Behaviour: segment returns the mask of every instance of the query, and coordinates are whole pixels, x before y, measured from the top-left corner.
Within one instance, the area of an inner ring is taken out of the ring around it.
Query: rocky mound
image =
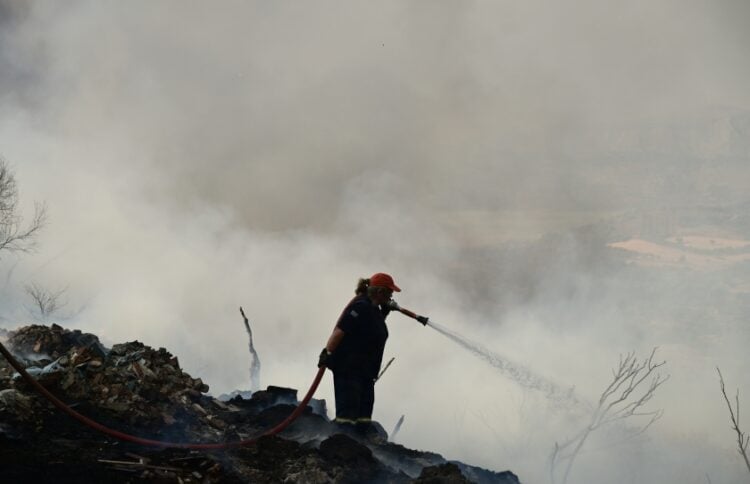
[[[314,400],[294,423],[277,436],[262,437],[252,445],[219,450],[146,447],[115,438],[88,427],[57,409],[16,373],[4,358],[0,358],[0,462],[6,482],[253,482],[358,483],[362,482],[479,483],[518,483],[512,472],[495,472],[447,460],[438,454],[413,450],[388,442],[386,433],[378,425],[363,435],[329,422],[324,401]],[[33,325],[0,335],[0,340],[43,386],[80,413],[108,427],[135,436],[163,441],[214,443],[239,441],[259,435],[287,417],[297,405],[297,390],[274,387],[253,394],[248,400],[239,395],[225,402],[207,395],[208,385],[181,370],[177,359],[164,348],[155,349],[136,341],[105,348],[96,336],[56,326]]]

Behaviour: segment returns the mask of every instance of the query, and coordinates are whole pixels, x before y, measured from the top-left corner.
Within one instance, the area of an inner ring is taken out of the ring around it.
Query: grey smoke
[[[386,270],[404,290],[398,301],[514,362],[527,363],[551,381],[574,385],[581,399],[597,397],[618,354],[659,347],[673,377],[653,403],[666,414],[642,439],[605,452],[613,440],[602,436],[576,464],[579,482],[705,482],[737,482],[731,438],[713,370],[716,365],[748,395],[742,376],[749,373],[745,264],[725,270],[643,270],[610,253],[605,245],[637,236],[655,237],[677,226],[706,227],[710,235],[746,238],[750,145],[750,57],[750,6],[744,0],[600,2],[415,1],[291,3],[226,1],[222,6],[177,2],[0,1],[0,153],[14,165],[25,216],[33,213],[33,201],[47,201],[51,218],[35,255],[1,258],[0,322],[7,328],[25,323],[22,287],[36,280],[47,287],[69,287],[70,304],[87,308],[64,325],[99,334],[108,344],[137,339],[175,353],[186,370],[204,379],[215,394],[245,387],[248,349],[236,321],[237,304],[249,308],[266,382],[305,390],[314,376],[316,358],[359,277]],[[411,422],[398,433],[403,444],[498,469],[511,468],[527,482],[545,482],[544,462],[554,442],[579,429],[578,422],[550,415],[545,394],[524,388],[442,336],[396,314],[389,317],[388,352],[400,360],[378,384],[375,419],[388,423],[407,413]],[[332,401],[332,383],[326,378],[317,396]]]

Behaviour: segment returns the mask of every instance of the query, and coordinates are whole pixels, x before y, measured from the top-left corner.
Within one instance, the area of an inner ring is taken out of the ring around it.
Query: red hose
[[[278,434],[291,424],[302,413],[314,394],[325,372],[325,367],[320,368],[306,395],[293,412],[284,420],[273,428],[254,438],[238,441],[219,443],[182,443],[161,441],[142,438],[111,429],[75,411],[52,394],[26,371],[23,367],[0,342],[0,352],[11,365],[24,379],[28,383],[58,408],[72,417],[89,427],[116,438],[122,440],[146,446],[195,449],[223,449],[250,445],[256,442],[260,437]]]

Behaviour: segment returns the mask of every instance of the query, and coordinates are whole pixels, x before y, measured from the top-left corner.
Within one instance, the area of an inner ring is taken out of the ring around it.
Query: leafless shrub
[[[737,389],[735,396],[735,408],[733,409],[730,401],[728,398],[725,388],[724,380],[719,368],[717,366],[717,371],[719,375],[721,392],[728,407],[732,424],[732,429],[736,432],[737,437],[738,452],[742,457],[750,473],[750,462],[747,451],[750,440],[750,436],[746,435],[739,427],[740,423],[739,389]]]
[[[47,321],[52,315],[56,313],[67,305],[69,302],[62,297],[69,289],[66,287],[53,292],[34,283],[25,287],[25,291],[33,299],[33,305],[30,311],[33,315],[38,315],[38,319],[42,321]]]
[[[643,433],[657,420],[662,416],[664,410],[644,411],[643,407],[653,396],[657,388],[668,379],[670,375],[662,376],[656,370],[667,362],[655,362],[654,358],[657,348],[654,348],[648,358],[639,363],[633,351],[624,357],[621,355],[618,367],[612,371],[612,380],[602,393],[591,415],[589,423],[576,435],[562,444],[556,443],[551,459],[550,476],[552,484],[557,482],[560,466],[564,466],[561,483],[567,483],[574,462],[591,433],[605,425],[633,417],[647,417],[647,422],[633,431],[631,437]]]
[[[34,215],[29,225],[23,228],[23,219],[18,213],[18,189],[14,174],[4,159],[0,158],[0,253],[4,250],[11,252],[27,252],[33,248],[35,240],[37,234],[45,224],[47,216],[46,206],[39,203],[35,204],[35,210]]]

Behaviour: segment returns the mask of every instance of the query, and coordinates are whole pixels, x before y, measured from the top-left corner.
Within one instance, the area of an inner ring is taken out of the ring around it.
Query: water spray
[[[389,301],[389,307],[402,313],[435,330],[449,339],[499,370],[505,375],[522,387],[540,392],[557,407],[581,406],[583,403],[575,397],[573,388],[565,389],[546,378],[536,374],[529,368],[511,361],[507,358],[498,354],[475,342],[430,320],[425,316],[418,315],[410,310],[401,307],[394,301]]]

